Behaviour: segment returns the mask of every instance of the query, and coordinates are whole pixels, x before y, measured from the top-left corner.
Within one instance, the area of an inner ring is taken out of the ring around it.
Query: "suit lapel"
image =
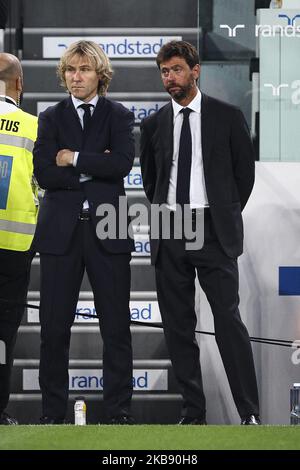
[[[210,156],[214,139],[215,130],[216,126],[214,113],[212,111],[209,97],[202,93],[201,108],[201,135],[202,149],[203,163],[206,169]]]
[[[79,117],[75,108],[72,101],[71,97],[69,97],[66,101],[66,103],[64,111],[65,115],[63,118],[63,122],[69,123],[70,127],[72,130],[72,137],[74,144],[74,148],[81,149],[83,136],[82,128]]]
[[[211,107],[210,98],[202,92],[201,109],[201,128],[202,150],[203,160],[205,165],[208,163],[212,148],[216,127],[215,117]],[[160,111],[158,118],[158,127],[160,144],[162,146],[165,159],[165,163],[169,174],[172,162],[173,154],[173,110],[172,103],[170,102]]]
[[[99,131],[99,129],[103,128],[106,119],[109,111],[109,107],[106,99],[105,98],[100,96],[92,116],[91,123],[88,135],[96,129]]]
[[[74,148],[82,149],[84,145],[83,138],[83,131],[78,114],[73,104],[71,97],[66,100],[65,111],[64,109],[66,122],[70,123],[70,127],[75,130],[71,132],[74,143]],[[104,97],[99,97],[98,101],[92,116],[91,123],[89,130],[86,137],[85,142],[89,142],[88,136],[97,129],[97,133],[102,127],[107,117],[109,110],[109,106],[107,106],[107,102]]]

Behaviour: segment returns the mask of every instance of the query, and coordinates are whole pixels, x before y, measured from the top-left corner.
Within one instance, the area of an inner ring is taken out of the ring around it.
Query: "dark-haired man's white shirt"
[[[192,140],[192,157],[190,183],[190,208],[199,208],[208,207],[208,201],[204,178],[202,150],[201,137],[201,93],[199,89],[194,99],[189,103],[187,107],[192,110],[189,117]],[[180,112],[184,107],[179,104],[172,99],[173,113],[173,153],[172,164],[170,174],[168,195],[167,198],[167,207],[171,210],[176,210],[176,198],[177,176],[178,166],[179,146],[181,129],[183,121],[183,114]]]

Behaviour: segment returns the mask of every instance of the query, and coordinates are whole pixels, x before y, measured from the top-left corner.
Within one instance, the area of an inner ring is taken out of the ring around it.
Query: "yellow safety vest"
[[[34,187],[32,182],[33,170],[32,150],[37,134],[37,117],[24,112],[17,108],[8,113],[1,111],[0,105],[0,248],[9,250],[20,251],[26,251],[30,248],[35,230],[37,214],[37,200]]]

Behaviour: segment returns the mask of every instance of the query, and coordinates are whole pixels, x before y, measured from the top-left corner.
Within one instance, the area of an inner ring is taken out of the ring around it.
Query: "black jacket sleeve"
[[[235,179],[239,194],[242,209],[245,207],[252,190],[254,184],[255,172],[255,155],[253,146],[247,123],[242,112],[238,109],[236,109],[233,116],[231,130],[230,142]]]
[[[38,122],[38,134],[33,151],[34,174],[41,188],[46,189],[80,189],[79,176],[73,167],[59,167],[56,163],[56,157],[57,153],[60,149],[58,142],[55,124],[53,118],[46,111],[40,114]]]
[[[156,170],[155,165],[154,152],[152,148],[150,135],[146,125],[144,121],[142,121],[141,126],[140,149],[140,159],[142,176],[144,189],[148,199],[152,204],[155,189],[156,181]]]

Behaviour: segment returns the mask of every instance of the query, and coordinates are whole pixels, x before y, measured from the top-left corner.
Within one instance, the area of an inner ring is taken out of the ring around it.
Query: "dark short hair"
[[[160,64],[176,56],[185,59],[190,68],[191,69],[200,62],[199,56],[197,51],[195,47],[191,44],[185,41],[179,41],[173,40],[163,45],[159,51],[156,60],[157,65],[160,70]]]

